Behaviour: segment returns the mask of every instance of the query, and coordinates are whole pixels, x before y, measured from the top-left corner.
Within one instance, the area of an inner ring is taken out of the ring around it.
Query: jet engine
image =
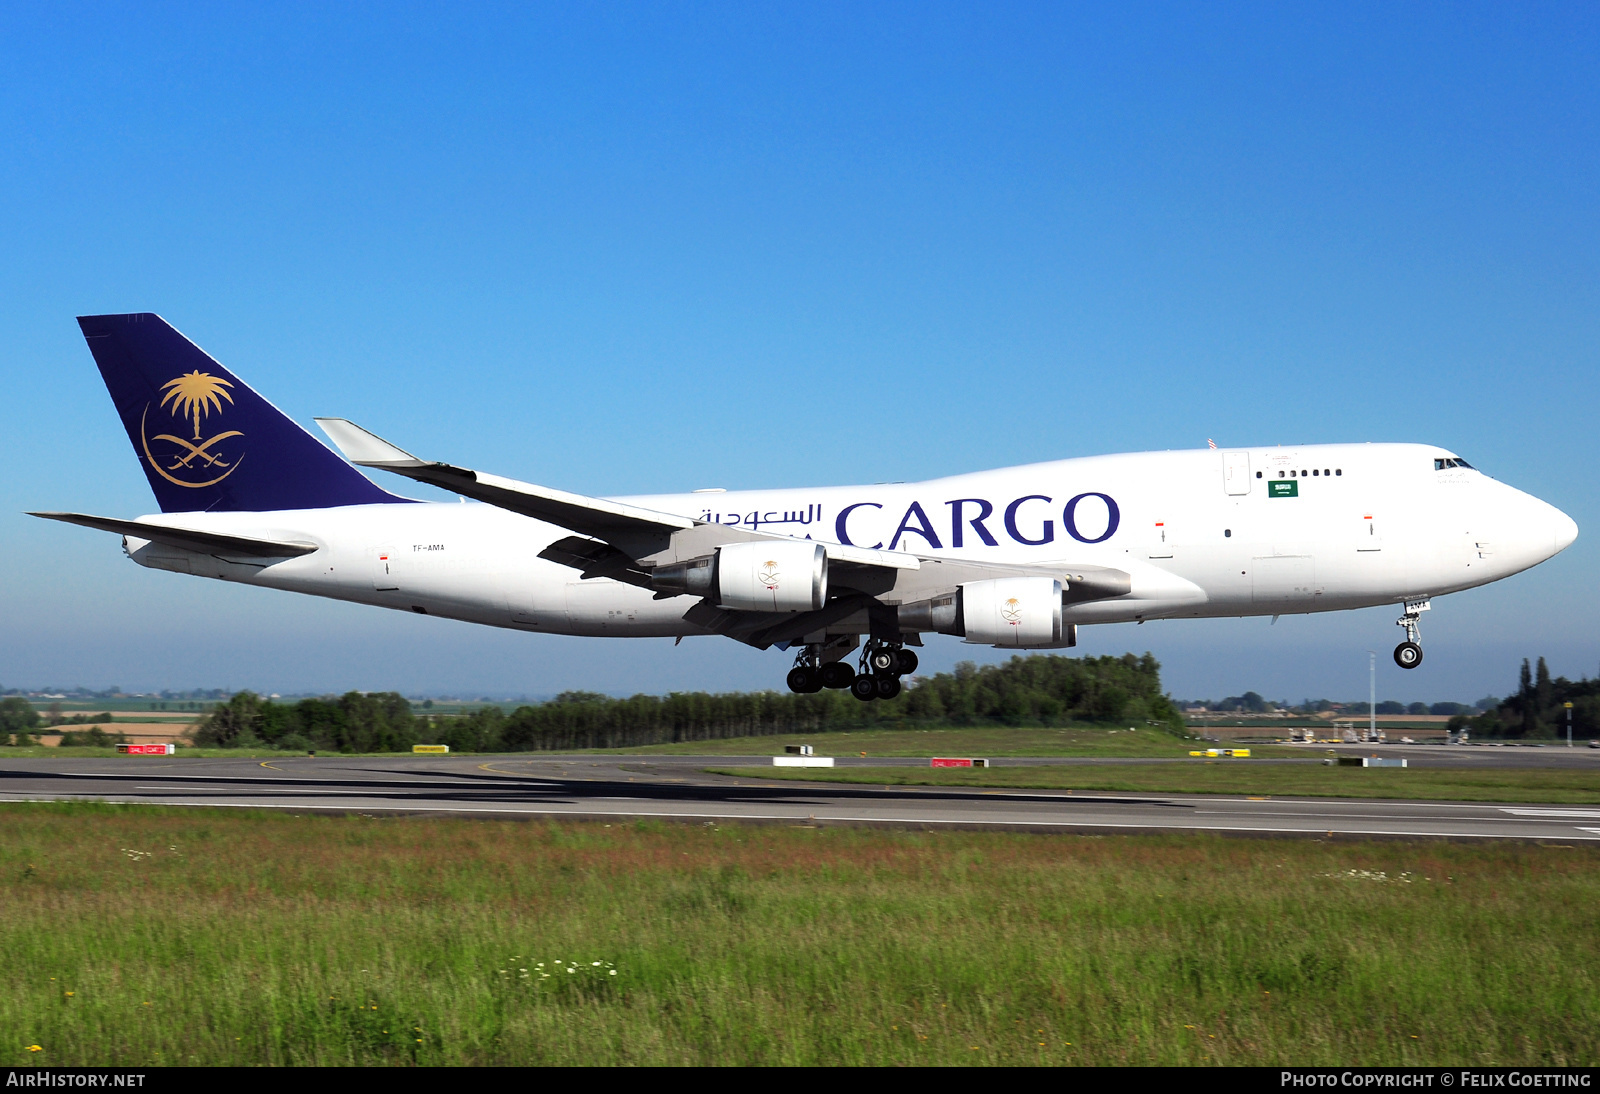
[[[827,555],[823,546],[811,541],[747,541],[718,547],[715,553],[657,567],[652,573],[651,586],[664,593],[708,597],[723,609],[771,612],[799,612],[820,609],[827,600]]]
[[[1063,637],[1061,582],[1045,577],[1014,577],[969,582],[962,585],[962,610],[966,642],[1009,648],[1038,648],[1060,645]]]
[[[994,645],[1001,648],[1062,648],[1076,645],[1076,628],[1062,622],[1063,593],[1061,581],[1046,577],[1017,577],[966,582],[951,595],[898,605],[898,624],[903,631],[931,631],[963,637],[969,643]]]

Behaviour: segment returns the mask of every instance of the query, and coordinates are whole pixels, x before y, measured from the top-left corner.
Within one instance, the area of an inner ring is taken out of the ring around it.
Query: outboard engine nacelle
[[[966,642],[1008,648],[1047,648],[1073,644],[1070,640],[1063,643],[1062,590],[1060,581],[1046,577],[1013,577],[964,583],[961,587],[962,611]]]
[[[827,598],[827,555],[823,546],[810,541],[746,541],[718,547],[714,554],[656,567],[651,576],[651,586],[664,593],[709,597],[723,609],[771,612],[797,612],[821,609]]]

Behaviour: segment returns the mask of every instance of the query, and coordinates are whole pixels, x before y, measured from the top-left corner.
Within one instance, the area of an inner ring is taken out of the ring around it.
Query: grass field
[[[1496,844],[1232,840],[1200,836],[1086,837],[786,827],[619,825],[310,817],[75,804],[0,805],[0,936],[9,973],[0,984],[0,1063],[133,1065],[170,1064],[1594,1064],[1600,1056],[1600,857],[1593,849]]]
[[[114,758],[119,756],[114,747],[92,747],[82,746],[66,747],[33,745],[24,747],[8,746],[0,748],[0,760],[20,758]],[[187,747],[181,740],[173,758],[225,758],[266,760],[305,753],[285,752],[269,749],[232,749]],[[120,726],[103,727],[109,732],[119,732]],[[129,734],[137,740],[143,735]]]
[[[1014,727],[974,727],[966,728],[873,730],[735,738],[604,750],[607,754],[720,755],[781,754],[787,744],[811,744],[822,754],[894,757],[961,756],[1069,756],[1184,757],[1190,749],[1202,747],[1200,742],[1181,739],[1158,730],[1096,727],[1045,728]],[[1271,755],[1303,755],[1304,751],[1276,746]]]
[[[1132,792],[1403,799],[1600,804],[1600,770],[1546,769],[1370,769],[1313,765],[1253,764],[1246,759],[1174,764],[1014,767],[978,769],[882,768],[783,769],[746,767],[708,769],[716,773],[762,780],[774,779],[863,784],[1032,788]]]

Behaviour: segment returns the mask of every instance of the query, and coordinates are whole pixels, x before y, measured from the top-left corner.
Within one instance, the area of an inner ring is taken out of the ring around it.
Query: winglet
[[[355,465],[384,468],[418,468],[427,466],[427,461],[421,460],[346,419],[318,417],[313,419],[346,458]]]

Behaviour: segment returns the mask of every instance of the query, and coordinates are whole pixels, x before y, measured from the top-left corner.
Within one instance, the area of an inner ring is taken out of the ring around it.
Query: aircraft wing
[[[664,550],[674,533],[694,526],[695,522],[687,518],[544,487],[443,463],[421,460],[345,419],[319,418],[315,421],[353,464],[386,470],[573,531],[614,546],[636,560]]]
[[[701,521],[618,502],[580,495],[418,458],[343,418],[316,418],[318,424],[353,464],[385,470],[578,533],[550,544],[539,557],[579,570],[583,579],[605,577],[646,588],[657,588],[651,573],[657,566],[707,555],[732,542],[791,541],[795,537]],[[864,611],[874,631],[895,632],[894,607],[876,599],[891,592],[902,601],[943,594],[966,582],[1009,576],[1045,576],[1062,580],[1068,603],[1120,596],[1131,590],[1129,574],[1101,566],[1030,566],[938,557],[820,542],[829,559],[829,601],[821,608],[774,617],[773,613],[720,608],[711,598],[701,600],[684,615],[692,623],[760,648],[789,642]],[[658,598],[682,594],[658,591]]]
[[[274,541],[207,531],[200,531],[141,521],[136,521],[74,513],[48,512],[31,512],[30,515],[165,544],[170,546],[203,554],[221,553],[235,557],[276,558],[296,557],[319,550],[315,543]]]
[[[571,537],[552,546],[548,558],[589,572],[584,576],[612,576],[628,562],[634,563],[670,552],[669,561],[693,556],[734,541],[783,540],[791,537],[701,521],[618,502],[581,495],[418,458],[345,419],[316,418],[318,424],[352,463],[389,471],[576,532],[594,543]],[[823,543],[831,562],[890,571],[919,569],[922,561],[913,554]],[[609,544],[622,558],[599,549]]]

